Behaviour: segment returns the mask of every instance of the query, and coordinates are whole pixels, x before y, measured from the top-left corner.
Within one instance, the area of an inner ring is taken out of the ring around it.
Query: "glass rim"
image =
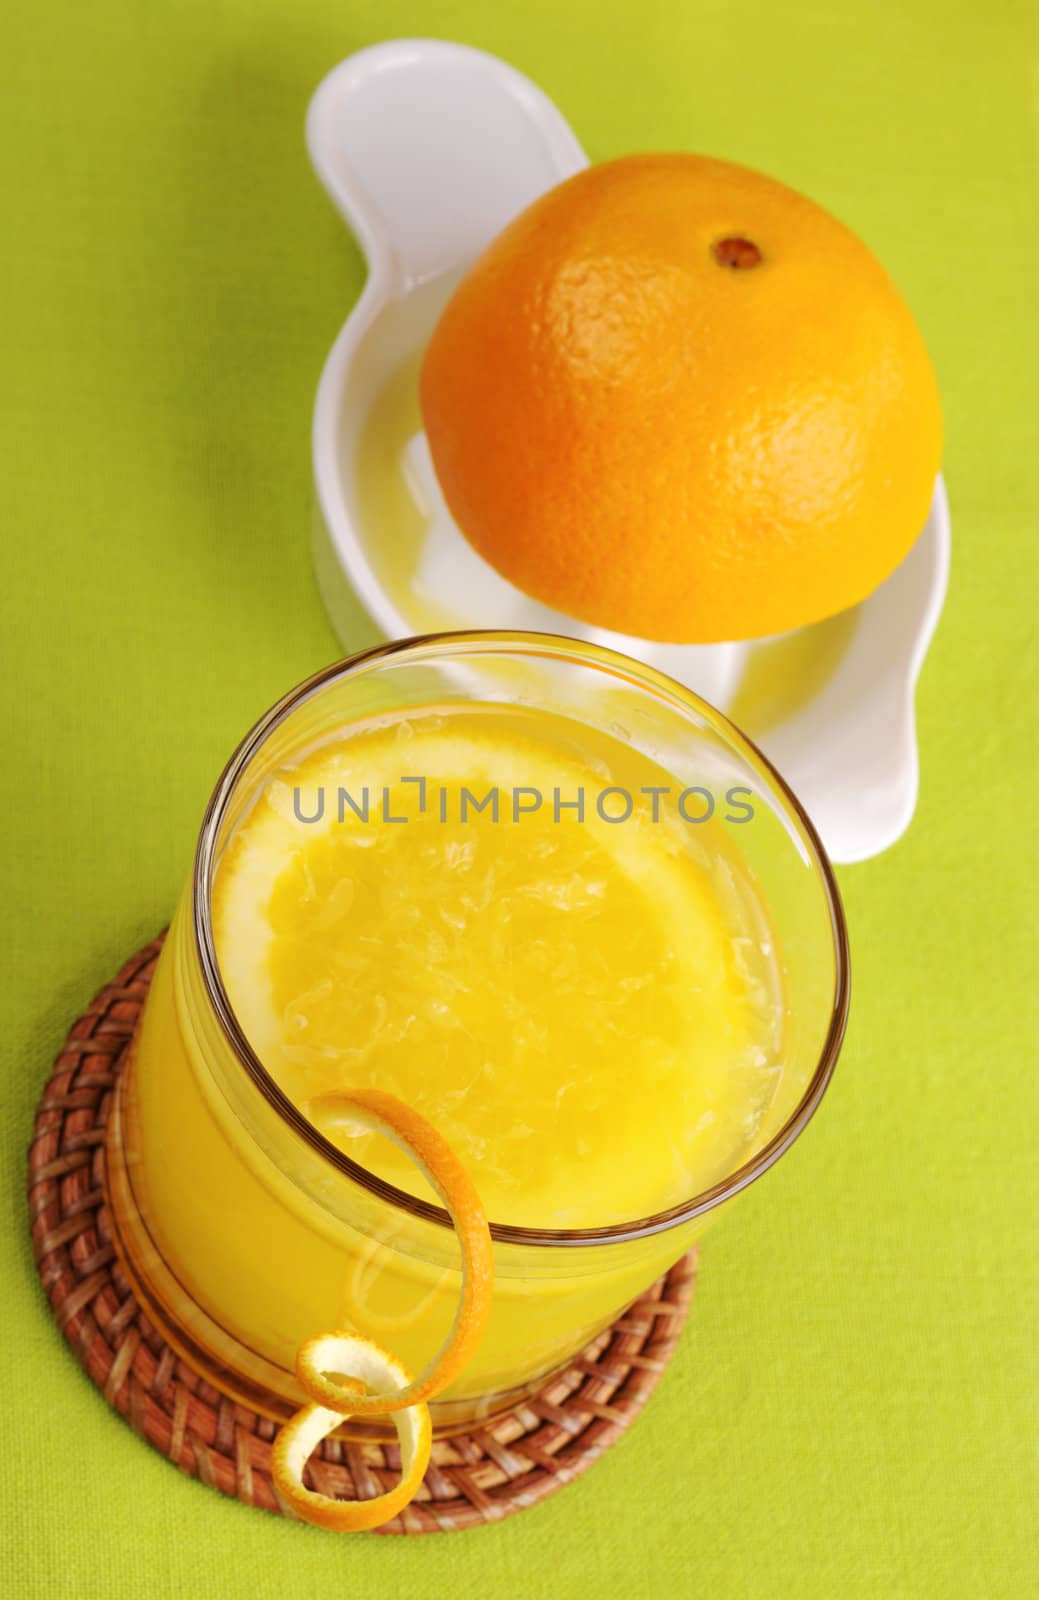
[[[799,800],[763,752],[719,710],[667,674],[605,646],[548,632],[493,629],[438,631],[376,644],[320,669],[281,697],[247,732],[224,767],[204,813],[193,862],[191,903],[195,943],[207,997],[236,1060],[281,1119],[332,1167],[381,1200],[408,1214],[453,1230],[447,1209],[415,1196],[372,1173],[328,1140],[277,1084],[249,1043],[223,985],[213,934],[211,896],[216,840],[240,777],[268,738],[291,714],[326,687],[357,674],[374,663],[445,646],[458,652],[530,654],[563,657],[620,676],[687,711],[694,710],[768,781],[801,834],[824,895],[830,920],[835,968],[829,1024],[816,1067],[795,1108],[770,1140],[731,1174],[689,1200],[642,1218],[591,1228],[553,1230],[490,1222],[490,1233],[497,1242],[526,1246],[563,1247],[608,1245],[662,1233],[708,1213],[755,1182],[789,1149],[813,1117],[833,1074],[846,1029],[850,998],[850,955],[844,910],[831,864],[818,833]]]

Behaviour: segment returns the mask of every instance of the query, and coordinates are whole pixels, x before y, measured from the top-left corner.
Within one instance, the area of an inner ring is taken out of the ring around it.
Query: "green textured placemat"
[[[1,1589],[27,1596],[310,1598],[319,1588],[373,1596],[731,1597],[1026,1596],[1036,1591],[1037,1251],[1035,1163],[1037,960],[1029,805],[1036,788],[1035,536],[1039,517],[1036,150],[1039,23],[1024,0],[889,0],[585,3],[218,0],[15,3],[6,10],[0,68],[5,245],[0,255],[4,525],[5,919],[0,1121],[9,1176],[2,1262],[4,1295]],[[794,1152],[706,1240],[696,1315],[647,1415],[580,1486],[508,1523],[441,1541],[343,1540],[253,1515],[178,1477],[110,1414],[69,1355],[42,1302],[28,1245],[22,1189],[33,1105],[68,1018],[174,905],[210,784],[239,733],[283,689],[338,652],[310,578],[308,417],[320,364],[361,282],[360,262],[307,168],[300,131],[308,93],[337,59],[377,38],[416,32],[460,38],[500,53],[545,86],[595,159],[638,148],[694,147],[759,165],[834,208],[869,240],[902,285],[931,345],[943,388],[954,533],[953,589],[919,692],[922,800],[911,834],[885,858],[842,873],[854,947],[857,991],[849,1042],[823,1111]]]

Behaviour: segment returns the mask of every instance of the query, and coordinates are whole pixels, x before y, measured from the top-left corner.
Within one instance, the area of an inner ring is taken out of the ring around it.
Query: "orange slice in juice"
[[[619,741],[559,715],[495,707],[485,711],[424,711],[404,721],[355,723],[266,786],[225,851],[214,892],[214,935],[229,997],[254,1048],[289,1097],[305,1110],[344,1090],[387,1090],[435,1124],[472,1178],[493,1220],[526,1227],[579,1228],[625,1221],[682,1202],[734,1170],[775,1090],[774,1001],[761,934],[744,913],[753,899],[722,821],[692,827],[665,803],[656,822],[646,788],[667,782],[668,773]],[[345,1116],[326,1130],[333,1142],[383,1179],[422,1198],[433,1197],[424,1175],[401,1149]],[[635,799],[628,821],[605,820],[596,799],[607,784],[614,789],[601,810],[615,818]],[[632,1160],[617,1160],[620,1128]],[[494,791],[499,810],[476,809]]]

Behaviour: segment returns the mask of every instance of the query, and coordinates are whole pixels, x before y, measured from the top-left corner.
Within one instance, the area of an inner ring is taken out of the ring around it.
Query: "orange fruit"
[[[919,331],[896,287],[864,243],[820,206],[768,177],[723,161],[685,154],[636,155],[587,169],[543,196],[498,236],[459,285],[437,325],[420,374],[422,413],[437,476],[456,523],[479,553],[524,592],[585,622],[656,640],[704,642],[775,634],[834,614],[867,596],[898,564],[924,525],[940,459],[941,419],[935,377]]]

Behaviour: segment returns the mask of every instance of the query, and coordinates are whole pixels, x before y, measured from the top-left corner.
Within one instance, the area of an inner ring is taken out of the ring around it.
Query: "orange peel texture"
[[[453,1149],[425,1118],[391,1094],[370,1088],[321,1096],[308,1109],[325,1127],[341,1119],[383,1134],[405,1150],[442,1199],[457,1232],[461,1251],[461,1293],[448,1339],[417,1378],[376,1342],[354,1332],[326,1332],[307,1340],[297,1352],[297,1379],[311,1403],[296,1413],[280,1431],[272,1452],[272,1475],[283,1497],[301,1519],[333,1531],[371,1529],[392,1518],[413,1498],[421,1484],[431,1449],[431,1425],[427,1401],[444,1390],[469,1362],[483,1334],[491,1304],[493,1281],[493,1249],[488,1223],[478,1193]],[[302,1478],[313,1450],[350,1415],[391,1415],[401,1444],[401,1477],[388,1493],[365,1501],[343,1501],[308,1488]]]

